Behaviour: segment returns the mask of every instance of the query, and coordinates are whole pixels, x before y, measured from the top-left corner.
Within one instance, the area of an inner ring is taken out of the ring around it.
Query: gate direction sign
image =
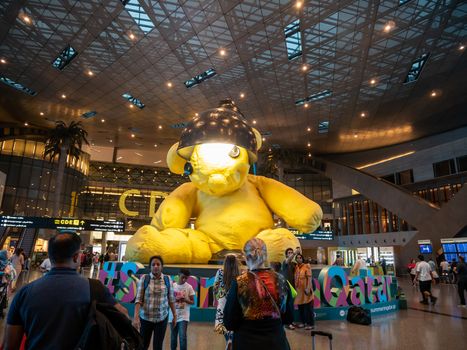
[[[0,227],[7,227],[30,228],[41,228],[63,230],[92,231],[109,232],[124,232],[125,228],[125,224],[123,221],[97,220],[93,220],[70,218],[53,218],[37,217],[15,216],[0,216]]]
[[[317,230],[312,232],[304,233],[292,228],[291,227],[290,231],[295,234],[296,237],[301,240],[312,240],[327,241],[331,241],[334,239],[333,232],[331,231]]]

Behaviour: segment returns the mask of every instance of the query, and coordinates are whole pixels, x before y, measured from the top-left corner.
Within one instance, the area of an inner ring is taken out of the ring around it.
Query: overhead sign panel
[[[316,240],[327,241],[331,241],[334,239],[333,232],[331,231],[317,230],[312,232],[304,233],[299,231],[295,229],[290,229],[290,231],[294,233],[297,238],[303,240]]]
[[[125,228],[125,225],[123,221],[112,221],[108,220],[104,221],[99,220],[95,220],[56,218],[33,217],[17,216],[0,216],[0,227],[7,227],[30,228],[41,228],[63,230],[91,231],[110,232],[124,232]]]

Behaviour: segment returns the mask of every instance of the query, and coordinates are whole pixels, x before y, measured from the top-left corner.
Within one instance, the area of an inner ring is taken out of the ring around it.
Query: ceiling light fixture
[[[23,15],[22,17],[23,21],[29,24],[31,23],[31,21],[30,17],[26,16],[28,15]]]
[[[310,126],[309,128],[308,126],[307,131],[310,132],[311,130]]]
[[[195,116],[199,116],[199,113],[195,113]]]
[[[372,85],[376,84],[376,79],[371,79],[370,82],[371,86]]]
[[[167,86],[170,88],[173,86],[172,82],[167,82]]]
[[[360,116],[362,117],[366,117],[366,113],[362,112]]]
[[[129,105],[130,108],[134,108],[134,105],[132,104]]]
[[[154,143],[154,147],[157,147],[159,145],[155,144]]]
[[[160,130],[163,128],[162,125],[159,125],[158,128]]]
[[[309,142],[308,141],[307,147],[311,147],[311,143]]]
[[[105,121],[105,119],[101,119],[101,123],[104,123]]]
[[[309,106],[308,102],[307,104],[306,102],[304,105],[305,108],[308,108]]]
[[[221,56],[225,56],[226,54],[226,50],[224,49],[220,49],[219,53]]]
[[[411,151],[406,153],[401,154],[381,160],[376,162],[363,165],[359,167],[356,167],[357,170],[359,170],[376,165],[390,161],[396,159],[410,155],[414,153],[415,153],[415,151]]]
[[[114,141],[111,139],[108,141],[111,143]],[[115,170],[115,169],[114,168],[114,170]]]
[[[93,76],[95,74],[90,70],[89,69],[87,73],[89,76]]]
[[[432,91],[430,95],[432,96],[430,97],[436,97],[437,96],[437,92],[436,91]]]
[[[312,156],[312,154],[310,153],[308,153],[308,157],[311,158]]]
[[[6,60],[2,58],[1,60],[0,58],[0,62],[3,64],[6,64],[8,62]]]
[[[302,69],[301,67],[302,71],[307,71],[308,70],[308,66],[306,64],[302,65]]]
[[[240,93],[240,98],[244,98],[245,96],[245,94],[244,93]]]
[[[130,33],[129,36],[130,39],[133,40],[135,39],[135,35],[132,33]]]
[[[135,138],[135,134],[131,134],[131,137],[134,138]]]
[[[257,123],[256,120],[253,120],[252,123],[255,124]]]
[[[61,97],[62,99],[66,99],[67,96],[64,94],[62,94]]]
[[[358,134],[356,133],[354,133],[353,137],[356,138],[358,138]]]
[[[28,126],[29,125],[27,121],[26,123],[25,121],[24,126]]]
[[[465,46],[464,45],[460,45],[459,48],[459,50],[463,51],[465,48]],[[2,61],[2,63],[3,63],[3,62]]]
[[[263,136],[262,141],[266,141],[266,138],[264,137]]]
[[[393,21],[389,21],[389,23],[388,21],[384,27],[384,32],[388,33],[394,29],[395,27],[395,22]]]
[[[44,116],[44,113],[42,112],[40,112],[40,116]]]

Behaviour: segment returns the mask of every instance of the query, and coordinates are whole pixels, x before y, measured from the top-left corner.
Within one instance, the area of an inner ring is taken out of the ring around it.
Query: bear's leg
[[[256,237],[261,239],[265,242],[267,247],[268,257],[269,262],[282,262],[285,258],[285,251],[287,248],[291,248],[295,250],[295,248],[300,247],[300,243],[293,233],[288,230],[284,228],[278,228],[276,229],[267,229],[260,232]]]
[[[137,261],[146,264],[151,256],[160,255],[163,259],[165,263],[207,263],[211,257],[211,251],[209,245],[211,240],[203,233],[199,231],[190,229],[180,229],[170,228],[160,231],[150,225],[144,225],[128,241],[125,257],[130,261]]]

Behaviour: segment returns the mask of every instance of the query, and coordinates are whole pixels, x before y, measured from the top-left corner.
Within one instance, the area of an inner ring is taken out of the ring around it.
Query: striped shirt
[[[143,276],[138,283],[137,292],[135,303],[139,303],[141,304],[139,316],[143,319],[152,322],[160,322],[164,320],[168,317],[169,309],[169,298],[171,303],[175,302],[173,291],[173,288],[170,288],[170,295],[168,295],[167,287],[165,283],[163,273],[157,280],[152,273]],[[144,282],[145,278],[150,278],[149,284],[146,290],[144,291]],[[172,282],[169,276],[169,283],[172,287]],[[143,299],[143,292],[145,297]]]

